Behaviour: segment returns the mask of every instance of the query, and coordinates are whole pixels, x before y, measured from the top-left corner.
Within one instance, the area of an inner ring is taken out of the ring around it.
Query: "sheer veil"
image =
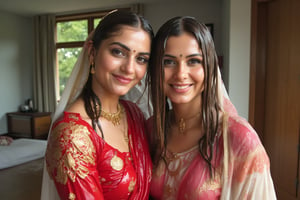
[[[50,127],[49,136],[51,133],[51,129],[52,125],[62,114],[66,107],[68,107],[71,103],[75,101],[80,94],[88,78],[89,72],[88,50],[85,48],[87,44],[85,44],[80,54],[66,85],[65,89],[55,111],[52,115],[52,123]],[[60,199],[56,190],[54,183],[50,178],[46,169],[46,164],[44,160],[43,178],[41,196],[41,200],[58,200]],[[91,37],[92,33],[87,40],[88,42]]]
[[[60,117],[65,109],[77,99],[81,92],[88,78],[89,74],[89,53],[88,48],[89,42],[93,35],[93,31],[88,37],[80,54],[66,85],[64,91],[55,111],[52,115],[52,122],[49,133],[49,137],[51,133],[52,124]],[[146,78],[142,79],[140,84],[138,84],[128,92],[125,96],[121,97],[122,98],[133,102],[137,104],[144,114],[146,119],[152,115],[152,106],[151,102],[148,102],[149,97],[148,92],[148,88],[145,88],[145,79]],[[51,180],[47,171],[45,160],[44,163],[43,176],[41,196],[41,200],[58,200],[60,199],[56,190],[53,180]],[[218,69],[218,83],[219,81],[218,96],[222,104],[221,107],[226,110],[230,105],[230,109],[236,112],[234,107],[231,103],[228,95],[223,83],[220,72]]]

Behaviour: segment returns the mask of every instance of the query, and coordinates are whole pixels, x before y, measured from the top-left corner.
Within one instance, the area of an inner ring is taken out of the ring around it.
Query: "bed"
[[[44,156],[46,148],[47,140],[27,139],[13,139],[9,145],[0,145],[0,199],[7,200],[17,200],[21,199],[28,200],[40,200],[41,189],[43,169],[44,163]]]
[[[29,139],[22,138],[18,139],[13,139],[9,145],[1,145],[0,148],[0,169],[3,169],[21,164],[34,160],[39,159],[44,157],[45,152],[47,144],[47,141],[45,140]]]

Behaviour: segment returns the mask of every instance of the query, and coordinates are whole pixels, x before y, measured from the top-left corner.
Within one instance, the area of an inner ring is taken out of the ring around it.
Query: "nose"
[[[135,60],[133,56],[129,56],[131,57],[127,57],[129,58],[125,60],[121,67],[121,70],[126,73],[129,74],[134,73],[135,64]]]
[[[186,65],[184,61],[180,61],[178,64],[176,73],[176,77],[180,80],[183,80],[187,78],[188,71],[188,67]]]

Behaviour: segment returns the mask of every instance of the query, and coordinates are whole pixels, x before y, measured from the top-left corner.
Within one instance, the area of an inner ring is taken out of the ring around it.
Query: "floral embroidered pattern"
[[[111,167],[115,170],[119,171],[123,169],[124,164],[123,160],[119,157],[115,155],[114,155],[110,162]]]
[[[200,195],[202,192],[213,191],[221,188],[221,172],[222,174],[221,168],[219,168],[217,169],[216,170],[214,174],[214,178],[212,179],[208,179],[201,185],[199,185],[198,190]]]
[[[128,189],[129,192],[132,192],[134,189],[136,184],[136,180],[132,180],[129,184]]]
[[[76,177],[78,176],[83,179],[89,174],[88,167],[90,165],[95,165],[95,149],[93,144],[89,136],[90,133],[87,128],[72,121],[68,123],[61,123],[56,126],[53,130],[50,138],[48,144],[48,149],[46,153],[48,172],[50,173],[50,177],[55,178],[58,183],[67,184],[68,177],[71,181],[75,182]]]
[[[69,196],[69,200],[74,200],[76,197],[77,196],[73,193],[70,193]]]

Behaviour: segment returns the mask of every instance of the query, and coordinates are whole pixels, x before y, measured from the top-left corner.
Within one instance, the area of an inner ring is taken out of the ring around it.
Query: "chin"
[[[176,99],[174,100],[170,99],[173,105],[174,104],[185,104],[190,102],[190,100],[184,99]]]
[[[119,95],[119,96],[123,96],[127,94],[130,90],[122,90],[115,93]]]

